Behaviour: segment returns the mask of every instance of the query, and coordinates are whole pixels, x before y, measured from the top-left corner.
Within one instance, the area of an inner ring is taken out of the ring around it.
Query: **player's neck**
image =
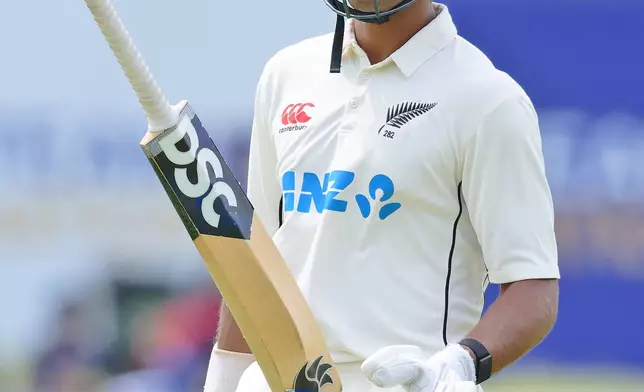
[[[358,43],[365,52],[370,60],[371,64],[376,64],[384,60],[401,47],[412,37],[432,20],[436,17],[436,12],[431,2],[426,0],[421,0],[411,5],[405,9],[391,16],[389,21],[383,24],[377,24],[355,21],[355,36]]]

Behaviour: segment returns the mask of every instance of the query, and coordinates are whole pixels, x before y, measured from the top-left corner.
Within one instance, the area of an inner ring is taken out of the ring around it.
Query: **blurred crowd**
[[[31,366],[27,370],[33,383],[29,388],[34,392],[136,392],[149,391],[162,392],[201,391],[218,319],[219,299],[217,292],[211,286],[180,293],[168,293],[161,287],[133,286],[129,287],[115,287],[118,297],[117,318],[121,319],[116,339],[106,344],[97,345],[96,341],[107,341],[93,330],[92,312],[87,309],[93,303],[85,303],[81,297],[61,306],[55,323],[51,326],[48,341]]]

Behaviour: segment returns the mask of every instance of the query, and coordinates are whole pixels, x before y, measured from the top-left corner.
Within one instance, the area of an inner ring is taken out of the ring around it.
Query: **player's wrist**
[[[456,373],[460,377],[462,381],[467,381],[476,382],[476,372],[474,360],[469,350],[459,344],[449,344],[444,350],[437,354],[443,362],[448,364],[448,367]]]
[[[204,392],[235,392],[235,391],[243,373],[255,360],[254,355],[250,354],[219,349],[216,343],[212,351],[206,376],[204,387]]]
[[[461,340],[458,345],[467,351],[470,356],[473,360],[475,372],[474,376],[476,384],[480,384],[489,379],[492,375],[493,363],[491,354],[482,343],[475,339],[470,338],[466,338]]]
[[[464,345],[459,343],[459,345],[465,349],[469,354],[473,361],[477,360],[476,359],[476,357],[473,351],[468,347]]]

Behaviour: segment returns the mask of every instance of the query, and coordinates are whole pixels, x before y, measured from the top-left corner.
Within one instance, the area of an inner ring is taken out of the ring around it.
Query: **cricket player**
[[[483,382],[521,357],[543,339],[552,328],[557,315],[559,274],[551,195],[545,174],[537,116],[529,97],[511,77],[496,68],[485,55],[458,34],[447,6],[427,0],[324,0],[338,16],[337,33],[309,39],[280,51],[267,63],[257,89],[249,168],[248,195],[296,278],[325,336],[346,392],[460,392],[479,391]],[[224,309],[206,380],[205,392],[269,392],[263,376],[230,314]],[[489,282],[502,285],[500,295],[482,317],[484,292]]]

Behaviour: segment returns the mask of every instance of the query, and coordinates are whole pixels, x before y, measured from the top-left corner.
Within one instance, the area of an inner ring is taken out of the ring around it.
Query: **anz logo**
[[[336,170],[326,173],[320,178],[316,173],[308,172],[301,173],[301,178],[296,181],[297,173],[293,171],[286,171],[282,177],[282,185],[284,205],[284,212],[296,211],[302,213],[321,213],[325,211],[345,212],[352,207],[357,207],[363,218],[367,218],[376,213],[380,220],[385,220],[399,209],[401,204],[393,201],[395,190],[394,183],[387,175],[377,174],[370,179],[368,187],[364,193],[359,192],[349,199],[344,198],[349,192],[345,192],[355,180],[356,174],[349,171]],[[378,211],[374,211],[372,207],[374,202],[382,204]],[[302,184],[300,188],[296,190],[296,183]]]

